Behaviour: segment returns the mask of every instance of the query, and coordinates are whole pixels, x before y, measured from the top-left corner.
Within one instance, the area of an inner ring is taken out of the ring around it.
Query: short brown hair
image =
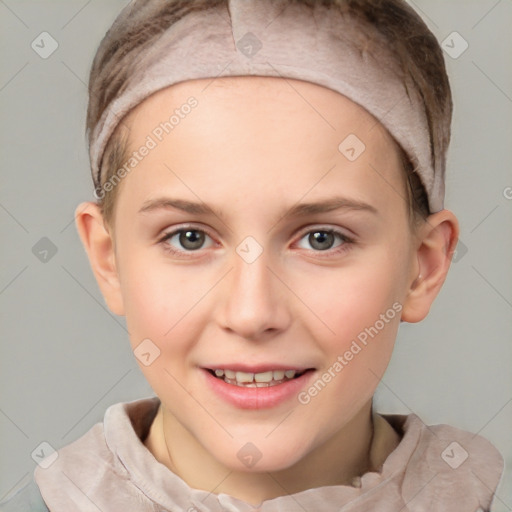
[[[430,133],[432,162],[439,155],[444,155],[449,144],[452,109],[451,92],[441,48],[435,37],[417,13],[402,0],[282,0],[284,4],[298,4],[313,8],[320,6],[339,10],[342,15],[352,18],[371,38],[372,34],[385,38],[405,77],[410,77],[423,101]],[[89,102],[87,116],[87,132],[90,144],[93,131],[107,107],[125,88],[129,77],[137,64],[137,57],[171,26],[189,13],[227,5],[227,0],[135,0],[128,5],[118,17],[103,39],[94,59],[89,78]],[[409,208],[415,218],[424,218],[430,213],[427,195],[420,179],[403,149],[402,156]],[[109,180],[128,158],[128,139],[121,137],[122,122],[108,142],[101,164],[100,174],[103,178],[103,183]],[[110,224],[114,215],[115,198],[119,187],[114,187],[108,191],[104,191],[98,199],[106,222]]]

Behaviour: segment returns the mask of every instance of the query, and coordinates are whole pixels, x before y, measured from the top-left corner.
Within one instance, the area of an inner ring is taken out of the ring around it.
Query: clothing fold
[[[277,512],[293,510],[313,510],[317,512],[348,512],[378,509],[379,512],[416,511],[441,512],[489,510],[503,470],[503,458],[492,444],[482,437],[447,425],[426,426],[417,415],[380,415],[400,436],[400,443],[388,456],[379,472],[371,471],[362,475],[359,486],[340,485],[321,487],[267,500],[256,507],[226,494],[217,494],[193,488],[157,460],[143,443],[160,405],[157,396],[130,402],[111,405],[105,414],[103,423],[96,424],[81,438],[59,450],[57,459],[46,469],[36,467],[35,478],[44,499],[51,512],[98,512],[120,512],[126,510],[146,512],[187,510],[203,512],[223,512],[227,511],[248,512]]]

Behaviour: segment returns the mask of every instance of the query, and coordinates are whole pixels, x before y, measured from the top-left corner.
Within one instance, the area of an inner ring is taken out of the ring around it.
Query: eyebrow
[[[377,209],[371,205],[363,202],[341,197],[334,197],[324,201],[305,203],[299,203],[285,213],[284,217],[303,216],[328,212],[340,209],[366,211],[374,214],[378,214]]]
[[[322,201],[297,204],[288,210],[281,218],[290,217],[299,217],[316,214],[329,212],[340,209],[364,211],[374,214],[378,214],[377,209],[371,205],[363,202],[341,197],[335,197]],[[222,217],[222,215],[206,204],[179,199],[167,198],[158,198],[144,202],[138,213],[146,213],[158,210],[177,209],[190,214],[203,215],[213,215],[218,217]]]
[[[148,213],[156,210],[177,209],[191,214],[206,215],[219,215],[213,209],[204,203],[198,203],[179,199],[163,198],[159,198],[152,200],[145,201],[138,213]]]

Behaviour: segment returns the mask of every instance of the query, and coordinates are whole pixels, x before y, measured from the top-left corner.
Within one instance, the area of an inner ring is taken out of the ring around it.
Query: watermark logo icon
[[[451,58],[456,59],[460,57],[468,48],[469,46],[468,42],[464,39],[460,33],[453,31],[442,41],[441,45],[443,49]]]
[[[237,456],[242,463],[249,468],[253,468],[262,457],[261,451],[252,443],[248,442],[237,452]]]
[[[54,257],[58,250],[57,246],[47,237],[42,237],[32,248],[32,252],[42,263],[46,263],[50,261]]]
[[[250,264],[254,262],[261,255],[263,251],[263,247],[258,243],[254,237],[248,236],[237,246],[236,251],[239,256],[247,263]]]
[[[365,151],[366,147],[362,140],[354,134],[350,134],[339,144],[338,149],[348,160],[352,162],[356,160]]]
[[[149,366],[160,356],[161,352],[158,346],[153,342],[149,339],[144,339],[133,351],[136,358],[145,366]]]
[[[251,58],[259,52],[262,47],[262,42],[251,32],[247,32],[243,37],[239,39],[236,45],[240,52],[244,54],[246,57]]]
[[[458,443],[454,441],[446,447],[444,451],[442,452],[441,457],[452,469],[456,469],[463,464],[469,455],[467,451]]]
[[[47,32],[43,31],[33,40],[31,44],[31,48],[43,59],[49,58],[57,49],[59,45],[57,41]]]
[[[456,247],[452,257],[453,264],[458,262],[465,256],[468,251],[468,247],[460,240],[459,240]]]
[[[58,453],[47,441],[43,441],[31,452],[31,457],[41,468],[46,469],[50,467],[58,458]]]

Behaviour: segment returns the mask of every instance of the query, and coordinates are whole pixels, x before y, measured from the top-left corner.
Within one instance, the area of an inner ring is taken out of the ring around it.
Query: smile
[[[268,409],[292,401],[297,398],[299,392],[306,388],[308,383],[316,373],[315,368],[297,367],[286,368],[275,363],[250,366],[235,364],[219,364],[201,368],[207,386],[218,399],[239,409]]]
[[[216,369],[214,370],[208,370],[211,374],[229,384],[230,384],[242,387],[255,388],[264,388],[279,385],[299,377],[308,370],[298,371],[292,369],[288,370],[273,370],[257,373],[229,370],[231,369]]]

